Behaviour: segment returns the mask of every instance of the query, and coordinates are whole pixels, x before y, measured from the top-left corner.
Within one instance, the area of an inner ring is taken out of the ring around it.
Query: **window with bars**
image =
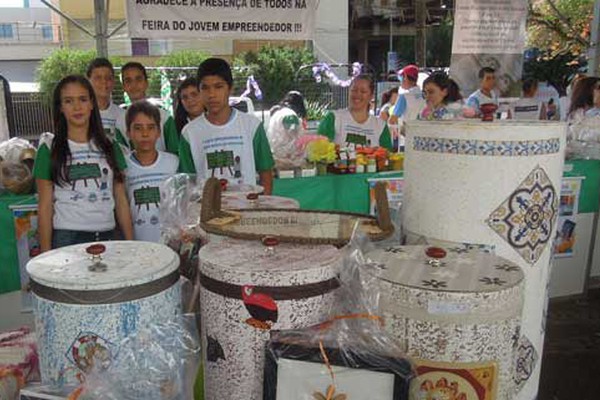
[[[10,39],[14,37],[13,32],[13,28],[12,24],[9,24],[3,23],[1,24],[0,25],[0,39]]]

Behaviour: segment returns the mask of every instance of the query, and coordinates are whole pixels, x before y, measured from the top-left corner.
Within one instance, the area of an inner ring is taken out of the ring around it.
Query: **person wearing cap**
[[[225,179],[234,184],[244,184],[255,185],[257,171],[259,175],[259,182],[264,188],[264,194],[271,194],[272,190],[274,161],[262,122],[252,115],[238,111],[229,105],[229,97],[232,93],[233,83],[231,68],[225,60],[218,58],[208,58],[200,64],[197,74],[202,102],[206,108],[205,113],[190,122],[183,128],[179,150],[181,172],[197,174],[199,180],[214,177]]]
[[[492,104],[499,105],[498,96],[494,89],[496,85],[496,77],[495,70],[490,67],[482,67],[478,73],[480,88],[478,89],[469,96],[466,103],[466,106],[476,111],[476,116],[481,116],[480,106],[484,104]]]
[[[401,85],[398,91],[398,98],[394,107],[393,112],[389,120],[389,124],[394,125],[398,124],[399,119],[402,122],[417,119],[421,110],[425,107],[425,101],[421,89],[417,84],[419,70],[416,65],[411,64],[406,66],[397,73],[400,77]]]
[[[267,130],[267,137],[278,169],[291,168],[301,166],[304,160],[304,154],[296,147],[296,139],[303,133],[303,120],[306,116],[307,111],[303,95],[297,91],[289,91],[279,103],[271,108],[270,113],[270,117]]]

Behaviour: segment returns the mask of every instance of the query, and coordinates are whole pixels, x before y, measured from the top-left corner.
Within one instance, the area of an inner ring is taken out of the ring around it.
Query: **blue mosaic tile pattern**
[[[539,167],[534,168],[521,184],[491,213],[487,221],[488,225],[512,247],[528,263],[532,265],[536,263],[549,242],[552,234],[558,210],[558,197],[555,189],[545,171]]]
[[[445,138],[422,137],[416,136],[413,140],[413,149],[416,151],[465,155],[488,156],[519,157],[525,156],[554,154],[559,152],[560,148],[560,141],[558,138],[545,140],[523,141],[502,141],[457,139]]]

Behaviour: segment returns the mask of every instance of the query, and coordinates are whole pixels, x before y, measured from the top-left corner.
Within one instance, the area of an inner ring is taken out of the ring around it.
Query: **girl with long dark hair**
[[[350,86],[349,95],[349,104],[347,109],[341,110],[330,111],[319,124],[318,133],[327,137],[333,142],[342,146],[380,146],[392,151],[392,141],[387,123],[370,114],[370,103],[373,97],[375,88],[373,79],[368,75],[365,74],[355,77]]]
[[[38,214],[41,251],[73,244],[114,239],[115,215],[125,239],[133,239],[132,224],[124,182],[125,159],[119,145],[109,140],[104,133],[96,98],[90,82],[83,76],[71,75],[62,79],[55,88],[53,95],[54,134],[42,134],[35,163],[34,172],[39,193]]]
[[[194,77],[189,77],[182,82],[176,92],[176,100],[177,102],[175,110],[175,123],[178,133],[181,134],[184,126],[189,122],[202,115],[205,109],[200,96],[198,80]]]
[[[571,96],[571,102],[568,114],[568,120],[577,120],[581,119],[585,116],[590,116],[590,109],[593,112],[594,107],[600,107],[600,78],[596,77],[585,77],[577,80],[574,86],[572,95]]]

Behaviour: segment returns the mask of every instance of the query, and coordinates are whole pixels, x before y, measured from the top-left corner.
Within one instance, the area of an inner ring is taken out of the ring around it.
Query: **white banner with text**
[[[203,38],[226,37],[247,39],[296,40],[312,40],[315,28],[315,19],[318,0],[127,0],[127,20],[130,38],[139,38],[166,39],[173,38]]]
[[[455,0],[455,21],[454,25],[450,74],[459,85],[465,98],[478,87],[478,72],[481,67],[493,67],[496,71],[498,92],[504,97],[520,95],[520,86],[519,82],[521,78],[523,54],[526,37],[527,0]]]

